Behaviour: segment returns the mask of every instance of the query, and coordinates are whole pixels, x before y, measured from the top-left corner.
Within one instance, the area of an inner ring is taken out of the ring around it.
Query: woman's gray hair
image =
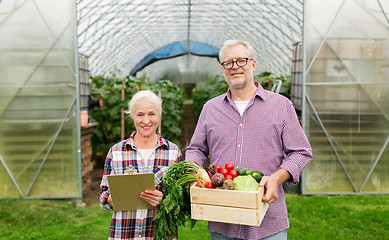
[[[227,42],[226,40],[221,48],[220,47],[219,54],[219,61],[221,62],[223,61],[224,53],[225,50],[233,46],[240,45],[241,45],[247,48],[249,53],[249,57],[255,59],[254,53],[254,49],[250,44],[249,42],[238,40],[227,40]]]
[[[129,102],[128,105],[128,110],[124,112],[130,116],[135,113],[134,112],[135,107],[140,101],[145,100],[151,101],[156,107],[157,108],[160,115],[162,115],[162,99],[159,97],[153,92],[149,90],[143,90],[136,93]]]

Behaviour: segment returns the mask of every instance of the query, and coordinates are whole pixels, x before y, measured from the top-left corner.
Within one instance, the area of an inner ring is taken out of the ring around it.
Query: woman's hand
[[[109,206],[113,207],[111,195],[109,193],[107,200],[108,205],[109,203]]]
[[[155,190],[150,190],[146,189],[145,191],[141,193],[140,197],[145,200],[151,205],[154,207],[158,206],[160,203],[163,197],[163,193],[161,191]]]

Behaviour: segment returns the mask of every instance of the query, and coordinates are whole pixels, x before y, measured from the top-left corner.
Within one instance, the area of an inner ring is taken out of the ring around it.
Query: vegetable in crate
[[[229,175],[233,176],[231,177],[234,178],[238,176],[238,172],[235,170],[233,169],[229,171]]]
[[[246,175],[250,175],[253,176],[254,179],[259,183],[264,175],[261,171],[255,170],[250,170],[252,169],[246,171]]]
[[[204,168],[200,167],[199,166],[199,170],[198,168],[197,174],[199,177],[200,178],[204,181],[206,182],[210,182],[211,181],[210,177],[208,173]]]
[[[202,182],[198,176],[198,174],[196,173],[194,173],[196,180],[197,186],[203,188],[205,188],[205,186]]]
[[[228,190],[234,190],[234,185],[233,180],[229,179],[226,179],[223,184],[223,189]]]
[[[213,165],[216,171],[219,172],[220,168],[221,170],[222,168],[219,164],[215,164]]]
[[[228,172],[229,171],[234,170],[234,165],[232,163],[228,163],[226,164],[225,165],[225,170],[226,168]]]
[[[235,171],[237,171],[239,176],[243,176],[246,175],[246,171],[249,169],[245,168],[242,168],[237,170]]]
[[[256,172],[250,175],[258,182],[259,184],[262,178],[262,176],[258,173]]]
[[[261,175],[261,177],[265,175],[260,171],[256,170],[249,169],[251,170],[247,170],[246,173],[246,175],[252,175],[254,173],[259,173],[257,174]]]
[[[228,179],[233,180],[233,178],[230,174],[226,174],[228,175],[225,175],[225,179]]]
[[[205,188],[208,188],[213,189],[214,187],[213,183],[211,182],[206,182],[205,184]]]
[[[238,176],[235,178],[234,178],[233,182],[235,186],[235,190],[240,191],[257,191],[259,187],[259,183],[250,175],[245,175],[247,176]]]
[[[209,177],[212,178],[213,175],[218,172],[214,165],[209,165],[207,166],[203,166],[204,170],[207,172]]]
[[[220,173],[216,173],[212,178],[212,182],[214,186],[214,187],[218,187],[222,186],[224,181],[225,181],[225,179],[224,175]]]
[[[219,171],[219,173],[223,174],[225,177],[228,173],[228,170],[224,168],[221,168]]]

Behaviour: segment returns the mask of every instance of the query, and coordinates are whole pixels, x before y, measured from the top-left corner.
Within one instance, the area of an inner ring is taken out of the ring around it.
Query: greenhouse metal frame
[[[78,0],[74,1],[24,0],[1,0],[0,6],[0,198],[82,198],[81,176],[80,107],[80,95],[83,99],[83,110],[87,110],[87,95],[79,92],[89,84],[80,82],[79,55],[89,62],[81,70],[92,75],[140,77],[145,73],[153,82],[171,76],[181,76],[180,82],[199,83],[208,75],[222,75],[216,52],[226,39],[239,39],[249,41],[255,49],[257,65],[256,75],[265,71],[280,75],[292,75],[292,100],[301,114],[302,125],[313,148],[314,159],[303,172],[301,189],[303,194],[389,194],[389,55],[389,0],[304,0],[245,0],[241,1],[161,0]],[[202,46],[194,51],[193,46]]]
[[[82,198],[81,184],[80,139],[79,114],[80,110],[77,43],[76,26],[76,4],[71,1],[1,1],[0,6],[0,93],[0,198]]]
[[[389,136],[389,89],[388,40],[389,36],[388,1],[343,1],[306,1],[305,5],[304,48],[305,56],[303,65],[304,69],[303,118],[303,125],[311,143],[314,153],[314,159],[304,172],[303,187],[303,194],[355,194],[372,193],[376,194],[389,192],[389,152],[388,148]],[[318,17],[322,11],[326,12],[328,17]]]

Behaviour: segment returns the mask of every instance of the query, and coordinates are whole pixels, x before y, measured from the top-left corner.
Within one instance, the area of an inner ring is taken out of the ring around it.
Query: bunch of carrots
[[[168,236],[175,236],[177,233],[178,226],[184,226],[186,221],[186,217],[190,217],[191,212],[190,199],[190,186],[193,182],[197,182],[200,186],[205,184],[202,182],[207,182],[211,181],[211,176],[217,172],[212,166],[202,167],[193,162],[187,161],[183,161],[171,165],[162,179],[163,183],[162,191],[164,195],[157,210],[157,212],[154,218],[155,226],[154,239],[168,239]],[[192,228],[195,224],[196,220],[191,219]]]

